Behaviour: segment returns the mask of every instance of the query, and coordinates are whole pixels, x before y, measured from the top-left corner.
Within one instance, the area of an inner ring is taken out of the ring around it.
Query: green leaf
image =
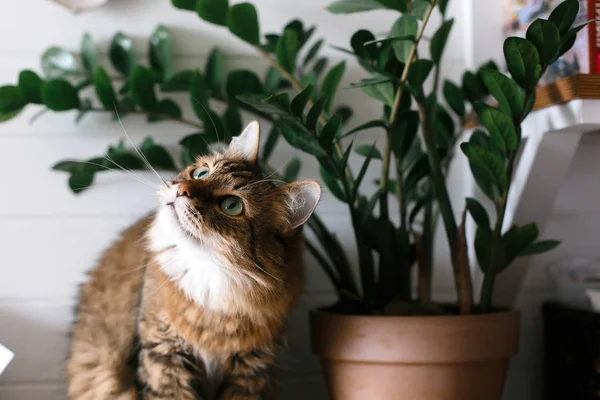
[[[46,78],[53,79],[73,74],[79,72],[79,67],[74,55],[70,52],[58,47],[51,47],[44,52],[41,58],[41,68],[43,73]]]
[[[290,112],[290,98],[288,93],[279,93],[274,95],[270,96],[263,100],[263,102],[269,104],[278,108],[284,115],[288,115]]]
[[[195,9],[200,17],[206,21],[218,25],[227,26],[228,22],[228,13],[229,7],[228,0],[197,0]]]
[[[113,66],[123,75],[128,76],[132,71],[136,63],[136,57],[133,48],[132,40],[119,31],[113,38],[110,44],[109,51],[109,57]]]
[[[368,11],[385,8],[384,5],[374,0],[339,0],[330,4],[327,8],[328,11],[334,14],[348,14]]]
[[[334,139],[338,133],[341,125],[341,117],[338,115],[333,115],[327,122],[321,131],[319,138],[319,142],[324,149],[330,149]]]
[[[140,149],[150,164],[154,167],[158,169],[173,170],[176,168],[175,164],[171,156],[166,149],[162,146],[156,144],[151,137],[147,137],[141,144]]]
[[[150,38],[149,49],[150,64],[153,70],[156,71],[163,80],[171,76],[173,72],[173,41],[171,32],[167,28],[162,25],[159,25],[152,34]]]
[[[326,169],[321,166],[320,169],[320,174],[326,186],[329,190],[335,197],[341,201],[346,202],[346,197],[339,180],[332,176]]]
[[[280,131],[276,123],[274,123],[267,137],[267,139],[263,147],[262,155],[262,159],[267,163],[272,153],[275,148],[280,135]]]
[[[296,60],[299,48],[299,43],[297,33],[294,29],[286,29],[277,44],[276,49],[277,60],[284,69],[291,74],[294,74],[296,67]]]
[[[531,245],[532,245],[537,238],[539,233],[536,223],[531,223],[518,227],[514,227],[510,229],[502,236],[501,241],[504,248],[504,262],[499,264],[496,272],[500,272],[505,268],[510,265],[510,263]]]
[[[338,88],[345,70],[345,61],[342,61],[333,67],[328,73],[325,77],[322,83],[321,91],[321,95],[327,96],[327,100],[324,105],[325,112],[329,110],[334,99]]]
[[[298,20],[299,19],[295,19],[286,24],[286,25],[283,29],[284,35],[286,30],[290,30],[294,32],[296,35],[298,45],[298,49],[302,47],[306,40],[305,35],[304,27],[302,21]]]
[[[69,186],[73,193],[78,194],[85,190],[92,184],[94,176],[94,172],[83,167],[72,172],[68,182]]]
[[[230,7],[227,17],[227,26],[232,33],[248,43],[255,45],[259,45],[260,34],[259,27],[258,16],[255,7],[249,3],[241,3]]]
[[[505,190],[507,183],[507,177],[505,168],[502,161],[495,156],[492,152],[482,147],[469,143],[462,143],[460,147],[469,160],[472,172],[478,184],[483,183],[491,184],[498,188],[501,193]],[[485,186],[480,185],[483,191],[489,190]]]
[[[313,86],[309,85],[292,100],[290,108],[292,114],[298,118],[302,118],[304,113],[304,109],[306,106],[309,100],[313,90]]]
[[[19,114],[23,109],[23,107],[22,107],[15,110],[7,112],[4,112],[0,111],[0,122],[3,122],[11,119]],[[3,100],[0,100],[0,104],[2,101]]]
[[[580,30],[584,28],[590,23],[595,20],[591,20],[568,31],[561,39],[558,52],[554,61],[559,57],[563,55],[573,47],[577,38],[577,35]]]
[[[177,103],[170,99],[162,99],[157,105],[156,112],[167,115],[173,118],[180,119],[182,116],[182,112],[180,108]],[[150,115],[153,121],[162,120],[166,118]]]
[[[361,87],[361,91],[370,97],[382,102],[386,105],[391,107],[393,106],[395,94],[393,85],[388,81],[381,81],[381,82]]]
[[[523,88],[531,87],[536,85],[540,77],[541,69],[538,51],[534,45],[529,41],[525,39],[517,37],[508,37],[504,43],[504,54],[507,64],[508,69],[515,81]]]
[[[214,48],[211,52],[208,59],[205,70],[206,78],[206,82],[209,89],[214,93],[220,94],[223,86],[224,76],[224,57],[222,53],[218,48]]]
[[[445,15],[447,9],[448,3],[449,0],[439,0],[438,5],[439,5],[440,11],[443,14],[441,15]]]
[[[372,146],[368,146],[368,151],[365,157],[366,157],[354,183],[354,189],[353,198],[358,194],[358,190],[365,176],[371,161],[376,155],[380,151],[376,147],[375,142]]]
[[[322,73],[326,67],[328,62],[328,59],[323,57],[318,59],[313,66],[312,73],[313,71],[318,78]]]
[[[413,110],[404,115],[397,123],[391,141],[392,150],[399,161],[400,160],[404,159],[411,148],[416,137],[420,123],[419,115],[418,112]]]
[[[384,158],[383,157],[380,151],[374,146],[376,145],[362,145],[355,148],[355,152],[360,155],[365,157],[369,155],[372,151],[372,156],[373,158],[382,160]]]
[[[286,140],[291,146],[300,150],[318,157],[325,157],[326,153],[321,147],[316,139],[310,133],[305,131],[304,128],[293,122],[285,120],[281,120],[278,125],[281,131],[281,133]]]
[[[166,80],[161,86],[161,91],[166,92],[189,91],[190,86],[195,72],[190,70],[186,70],[176,73]]]
[[[342,105],[340,106],[339,106],[335,109],[334,114],[336,114],[340,116],[342,121],[342,125],[346,124],[350,119],[353,115],[353,110],[348,106]]]
[[[483,103],[477,103],[475,106],[475,110],[478,117],[482,123],[487,129],[494,144],[501,149],[505,149],[510,152],[514,151],[517,147],[518,143],[518,139],[516,131],[511,118],[498,109]]]
[[[55,79],[44,82],[41,89],[41,97],[45,106],[54,111],[64,111],[77,108],[79,107],[80,103],[76,89],[68,82],[62,79]]]
[[[229,73],[226,84],[226,90],[229,97],[233,98],[243,94],[256,94],[265,92],[259,78],[254,72],[247,70],[236,70]]]
[[[284,117],[289,117],[289,109],[286,107],[282,107],[281,103],[275,102],[272,96],[265,98],[266,94],[245,94],[236,96],[237,99],[242,102],[251,106],[257,110],[265,113],[270,114],[278,115]]]
[[[410,70],[408,74],[408,81],[411,86],[416,89],[421,89],[423,84],[429,75],[434,65],[434,64],[431,60],[423,59],[419,59],[414,61]]]
[[[190,102],[197,117],[207,126],[210,124],[210,119],[208,98],[208,91],[205,80],[201,73],[198,71],[194,71],[189,91],[190,97]]]
[[[387,126],[384,121],[380,120],[371,120],[356,127],[345,133],[342,137],[346,137],[351,135],[357,132],[368,129],[373,128],[379,127],[380,128],[387,129]]]
[[[392,9],[398,11],[402,13],[407,12],[407,1],[389,0],[375,0],[379,3],[382,4],[387,8]]]
[[[354,141],[351,141],[349,145],[344,152],[342,157],[338,164],[338,168],[340,171],[346,169],[348,162],[354,143]]]
[[[483,95],[484,89],[481,85],[479,80],[471,71],[467,71],[463,74],[462,81],[463,93],[468,100],[472,103],[479,101]]]
[[[555,58],[559,50],[560,38],[559,30],[555,24],[546,20],[541,19],[537,19],[528,27],[526,34],[526,38],[537,48],[539,55],[539,62],[544,65],[549,65]]]
[[[524,97],[524,93],[522,89],[515,84],[515,82],[503,74],[496,70],[487,68],[481,68],[480,74],[486,87],[491,94],[498,102],[500,110],[508,116],[519,118],[523,115]]]
[[[7,118],[1,120],[7,120],[9,115],[15,112],[19,112],[27,103],[23,98],[19,89],[15,86],[2,86],[0,89],[0,118]]]
[[[195,158],[200,155],[207,154],[209,151],[208,147],[209,145],[208,140],[199,133],[195,133],[185,137],[179,142],[182,147],[182,160],[184,165],[189,165],[195,162]]]
[[[376,40],[375,36],[368,30],[359,30],[352,35],[351,40],[351,46],[357,56],[358,57],[365,58],[369,60],[374,60],[377,56],[378,50],[377,46],[373,45],[366,45],[367,43],[371,43]]]
[[[42,104],[41,95],[41,87],[43,82],[40,78],[35,72],[29,70],[25,70],[19,73],[19,77],[18,88],[20,97],[24,102],[29,103]]]
[[[544,253],[552,250],[558,246],[562,242],[554,240],[545,240],[539,241],[533,243],[519,253],[518,256],[519,257],[529,256]]]
[[[311,108],[308,113],[306,119],[306,126],[311,132],[316,130],[317,123],[324,107],[327,100],[327,96],[322,95],[315,103]]]
[[[225,131],[227,136],[224,141],[229,144],[231,137],[239,135],[242,131],[242,120],[240,112],[238,108],[233,104],[229,104],[223,116],[223,120]]]
[[[479,267],[485,274],[489,271],[490,253],[492,237],[492,234],[490,230],[479,228],[476,229],[476,233],[474,242],[474,246]]]
[[[418,18],[419,20],[423,20],[430,6],[430,3],[426,0],[413,0],[412,9],[412,14]]]
[[[85,67],[89,74],[93,74],[97,66],[97,51],[96,46],[90,34],[89,33],[85,33],[82,38],[80,49],[81,48],[82,60]]]
[[[322,46],[324,42],[323,39],[319,40],[313,44],[306,54],[303,61],[303,67],[306,67],[315,57],[318,53]]]
[[[146,68],[141,66],[137,66],[131,71],[130,84],[131,96],[134,102],[146,111],[152,111],[156,110],[158,102],[156,96],[154,88],[154,81],[151,72]]]
[[[283,174],[285,182],[292,182],[296,180],[300,171],[302,164],[299,158],[295,157],[288,162]]]
[[[116,96],[112,86],[111,80],[106,72],[102,67],[98,67],[95,72],[93,76],[93,82],[96,94],[99,100],[105,109],[110,110],[114,110],[115,106],[117,102]]]
[[[443,87],[443,94],[446,102],[450,107],[460,118],[464,117],[466,112],[465,107],[465,100],[464,95],[461,89],[449,80],[445,80]]]
[[[441,60],[447,41],[453,25],[454,20],[451,19],[444,22],[440,27],[434,34],[430,43],[430,50],[431,56],[435,64],[439,64]]]
[[[466,205],[467,209],[473,218],[479,228],[490,229],[490,221],[487,213],[485,209],[476,199],[472,198],[466,198]]]
[[[579,0],[567,0],[562,2],[553,10],[548,19],[551,22],[555,24],[558,29],[561,36],[565,35],[569,30],[575,21],[576,18],[579,11]]]
[[[265,78],[264,89],[266,93],[272,93],[276,91],[281,88],[282,80],[283,79],[281,73],[277,69],[273,67],[269,67],[266,74]]]
[[[196,0],[171,0],[171,4],[172,3],[174,7],[190,11],[194,11],[196,8]]]
[[[418,22],[417,18],[409,14],[404,14],[396,21],[392,27],[390,35],[392,37],[402,37],[411,36],[416,37],[418,29]],[[407,63],[409,55],[414,43],[410,40],[396,41],[392,45],[396,57],[400,62]]]

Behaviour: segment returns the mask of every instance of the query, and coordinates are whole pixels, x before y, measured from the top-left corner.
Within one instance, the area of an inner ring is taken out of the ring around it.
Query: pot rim
[[[455,314],[433,315],[386,315],[376,314],[372,315],[364,314],[354,314],[338,313],[333,311],[327,310],[327,307],[318,307],[308,311],[312,314],[325,317],[346,318],[360,318],[383,321],[388,320],[394,320],[399,318],[416,321],[423,319],[431,320],[429,319],[440,318],[455,319],[460,318],[464,320],[471,319],[496,318],[513,314],[517,314],[520,315],[520,310],[516,308],[499,307],[494,311],[490,313],[480,314]]]

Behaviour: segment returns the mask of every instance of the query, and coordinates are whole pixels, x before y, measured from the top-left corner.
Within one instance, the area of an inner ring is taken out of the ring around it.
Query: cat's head
[[[156,251],[179,246],[188,248],[195,246],[207,249],[220,256],[225,256],[231,264],[243,264],[271,253],[273,257],[283,257],[282,248],[288,238],[297,235],[302,225],[309,219],[319,200],[321,189],[316,182],[308,180],[281,185],[276,183],[272,177],[262,175],[258,162],[258,153],[260,130],[258,122],[251,122],[239,136],[233,138],[229,146],[197,158],[196,162],[181,171],[167,187],[159,192],[159,204],[151,236],[151,248]]]

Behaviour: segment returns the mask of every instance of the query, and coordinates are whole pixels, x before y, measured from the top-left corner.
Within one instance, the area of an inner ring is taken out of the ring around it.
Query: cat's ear
[[[229,150],[240,155],[249,162],[254,165],[257,162],[259,146],[260,132],[260,127],[258,121],[254,121],[249,123],[242,133],[238,136],[233,138],[229,146]]]
[[[289,229],[292,230],[304,224],[310,217],[314,211],[319,201],[321,193],[320,185],[316,182],[311,180],[304,180],[285,185],[282,189],[286,190],[288,197],[287,205],[288,211]]]

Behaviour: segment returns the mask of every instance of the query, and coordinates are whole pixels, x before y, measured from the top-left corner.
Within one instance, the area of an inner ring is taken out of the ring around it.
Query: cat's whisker
[[[253,264],[261,271],[267,275],[271,277],[277,281],[281,283],[282,281],[283,283],[282,279],[279,278],[273,275],[267,271],[263,268],[261,267],[256,263]]]
[[[135,172],[131,169],[123,166],[118,163],[114,161],[108,154],[103,156],[103,158],[112,163],[120,169],[125,172],[129,174],[133,177],[137,178],[138,181],[156,189],[160,189],[160,187],[144,178],[139,174]]]
[[[219,140],[220,142],[220,138],[218,130],[216,125],[210,113],[204,105],[198,100],[194,97],[192,95],[192,97],[202,108],[205,112],[209,118],[212,124],[216,134],[218,142]]]
[[[167,183],[160,175],[152,166],[146,157],[140,149],[135,144],[125,129],[121,119],[116,105],[113,100],[113,104],[117,118],[128,140],[140,157],[145,164],[158,178],[165,186],[170,187]]]
[[[282,169],[288,165],[289,161],[286,161],[284,164],[267,176],[255,182],[249,183],[251,184],[246,185],[246,187],[249,187],[256,184],[266,181],[271,177],[276,174]],[[288,182],[283,182],[286,183]]]
[[[141,176],[135,173],[131,170],[129,169],[125,169],[120,166],[116,166],[118,167],[124,171],[132,175],[133,178],[143,184],[147,185],[156,189],[159,189],[159,187],[142,178]],[[103,168],[107,170],[113,170],[113,168],[111,168],[105,165],[88,161],[82,161],[82,163],[84,163],[92,165]],[[104,155],[104,157],[107,161],[111,162],[116,165],[116,163],[112,160],[107,158]]]

